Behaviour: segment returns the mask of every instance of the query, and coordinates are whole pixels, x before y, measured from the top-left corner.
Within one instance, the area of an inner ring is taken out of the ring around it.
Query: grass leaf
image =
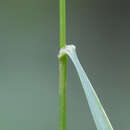
[[[78,73],[79,77],[81,81],[82,86],[84,90],[86,97],[87,98],[90,109],[91,112],[97,128],[99,130],[113,130],[113,129],[109,120],[103,108],[103,107],[100,102],[98,97],[89,80],[78,59],[76,52],[75,46],[73,45],[69,45],[64,48],[61,48],[60,52],[59,53],[59,57],[61,57],[66,54],[68,55],[74,64],[75,67]]]

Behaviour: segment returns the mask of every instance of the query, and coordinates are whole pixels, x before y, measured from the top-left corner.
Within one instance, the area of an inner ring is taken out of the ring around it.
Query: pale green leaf
[[[101,106],[101,102],[100,102],[98,97],[89,80],[79,61],[77,56],[75,46],[73,45],[70,45],[66,46],[67,47],[61,49],[59,55],[59,57],[61,57],[65,54],[67,54],[70,58],[74,64],[75,67],[78,73],[79,77],[81,81],[81,83],[85,93],[89,106],[91,112],[97,128],[99,130],[113,130],[113,129],[109,120],[104,110],[102,104]]]

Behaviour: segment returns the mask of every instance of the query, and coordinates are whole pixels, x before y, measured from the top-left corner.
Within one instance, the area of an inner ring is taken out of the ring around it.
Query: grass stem
[[[59,106],[59,130],[66,130],[66,90],[67,74],[67,57],[65,54],[65,56],[59,59],[59,83],[60,81],[59,86],[60,84],[59,89],[59,99],[60,97]],[[66,0],[59,0],[60,4],[60,48],[62,48],[66,46]]]

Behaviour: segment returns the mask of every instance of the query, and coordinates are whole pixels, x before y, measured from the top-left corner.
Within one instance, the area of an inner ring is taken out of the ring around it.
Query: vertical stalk
[[[66,84],[67,80],[66,82],[67,78],[67,57],[66,55],[64,56],[63,57],[59,59],[59,83],[60,81],[59,86],[60,84],[59,89],[59,96],[60,100],[59,105],[59,130],[66,130]],[[66,46],[66,0],[59,0],[60,4],[60,48],[62,48]]]

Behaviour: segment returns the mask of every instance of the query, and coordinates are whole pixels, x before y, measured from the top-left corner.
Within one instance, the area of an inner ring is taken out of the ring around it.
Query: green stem
[[[59,130],[66,130],[66,84],[67,80],[66,82],[67,78],[67,56],[63,56],[63,57],[59,59],[59,80],[60,84],[58,85],[60,85],[59,90],[59,96],[60,100],[59,105]],[[60,0],[60,48],[62,48],[66,46],[66,0]]]
[[[66,43],[66,0],[60,0],[60,48],[61,48],[65,47]]]
[[[59,110],[59,116],[60,114],[59,121],[59,130],[66,130],[66,76],[67,78],[66,74],[67,66],[67,61],[66,56],[65,56],[61,58],[60,61],[60,80],[59,95],[60,99]]]

